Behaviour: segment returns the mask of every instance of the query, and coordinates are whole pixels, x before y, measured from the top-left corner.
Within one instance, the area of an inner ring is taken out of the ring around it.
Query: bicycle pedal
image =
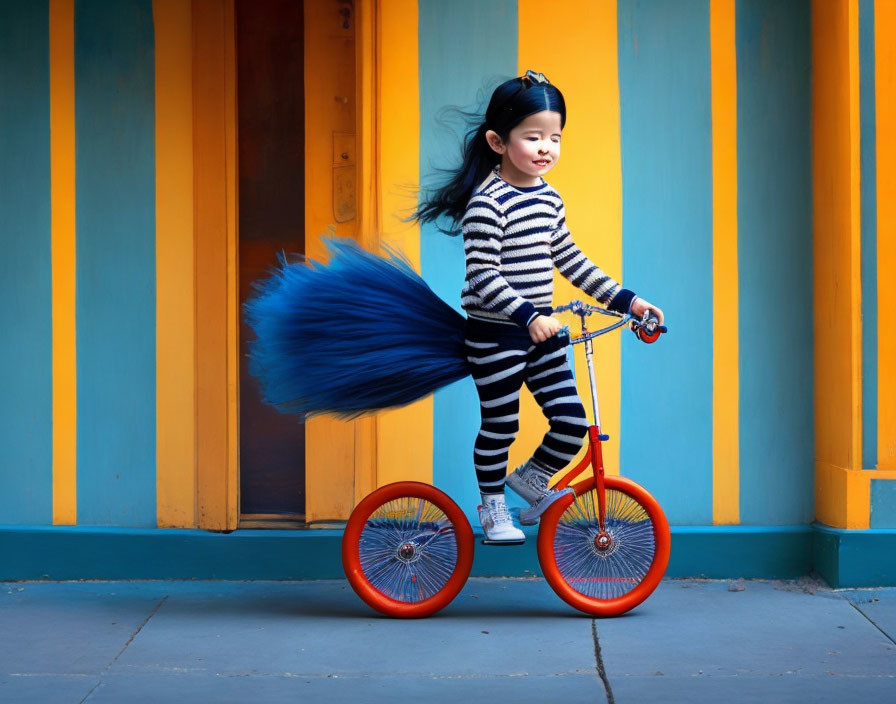
[[[480,541],[482,545],[509,546],[522,545],[526,543],[525,539],[521,540],[509,540],[501,541],[489,540],[484,538]]]

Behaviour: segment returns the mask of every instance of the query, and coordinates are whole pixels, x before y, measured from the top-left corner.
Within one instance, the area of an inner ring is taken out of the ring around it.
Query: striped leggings
[[[535,461],[553,473],[565,467],[581,448],[589,425],[566,358],[566,338],[555,337],[536,345],[521,328],[469,319],[467,323],[465,345],[467,358],[480,400],[481,425],[474,447],[474,464],[480,492],[490,494],[503,492],[507,468],[509,448],[519,429],[519,394],[523,383],[530,390],[549,422],[549,429],[533,456]]]

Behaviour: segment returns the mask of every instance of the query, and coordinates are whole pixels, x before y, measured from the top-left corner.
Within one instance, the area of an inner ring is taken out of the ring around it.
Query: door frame
[[[234,0],[192,0],[192,20],[195,301],[196,495],[196,519],[200,529],[230,531],[239,525],[239,490],[238,245],[238,213],[236,77],[236,44]],[[306,427],[306,479],[306,519],[314,523],[345,519],[358,498],[376,487],[376,418],[366,418],[342,426],[340,434],[352,437],[353,451],[336,464],[321,462],[314,449],[325,445],[330,431],[310,422]],[[355,21],[358,179],[357,228],[360,243],[367,249],[378,244],[377,112],[376,22],[377,0],[354,0]],[[322,490],[338,475],[351,483],[353,490],[348,497]],[[306,72],[306,94],[308,81],[314,75]]]
[[[196,486],[196,518],[198,527],[211,530],[234,530],[238,523],[238,350],[237,227],[238,217],[236,123],[236,44],[233,0],[192,0],[192,15],[195,300]]]

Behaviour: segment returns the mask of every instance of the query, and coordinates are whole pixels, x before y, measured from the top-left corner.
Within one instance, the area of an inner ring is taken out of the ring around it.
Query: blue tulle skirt
[[[259,380],[264,399],[281,411],[309,415],[329,413],[348,418],[383,409],[407,405],[469,374],[464,352],[464,318],[435,294],[401,254],[386,249],[382,257],[365,251],[350,239],[329,239],[325,242],[331,258],[327,265],[312,261],[287,262],[284,256],[270,278],[253,283],[254,293],[244,306],[244,314],[257,339],[249,342],[249,370]]]

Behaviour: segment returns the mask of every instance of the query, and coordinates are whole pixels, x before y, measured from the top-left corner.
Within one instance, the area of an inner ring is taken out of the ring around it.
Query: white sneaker
[[[552,474],[531,459],[507,476],[506,483],[513,491],[530,504],[529,508],[523,509],[520,513],[520,524],[525,525],[532,525],[538,523],[539,518],[550,505],[563,496],[573,492],[568,488],[561,491],[555,491],[548,489],[548,483]]]
[[[478,507],[478,512],[486,540],[490,542],[521,542],[525,540],[525,534],[513,525],[512,518],[507,508],[504,494],[494,494],[488,495],[482,494],[482,505]]]

